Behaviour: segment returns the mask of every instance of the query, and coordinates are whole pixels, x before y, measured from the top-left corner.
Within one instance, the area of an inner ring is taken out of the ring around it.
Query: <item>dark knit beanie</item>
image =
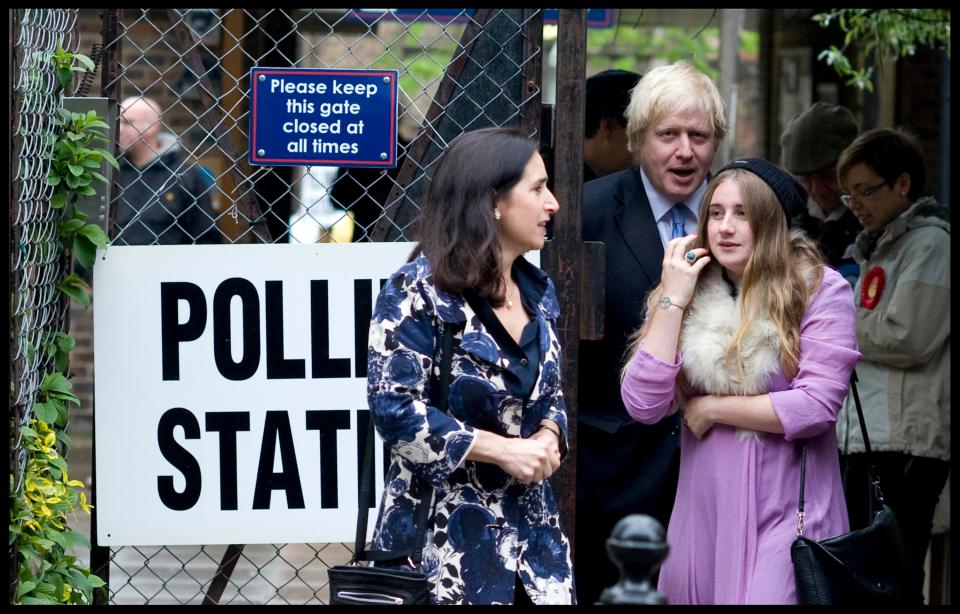
[[[854,115],[846,108],[821,102],[817,102],[804,112],[793,117],[782,135],[780,140],[782,148],[781,155],[783,167],[795,175],[805,175],[814,173],[832,166],[837,162],[843,150],[847,148],[858,135],[858,127]]]
[[[733,160],[721,169],[718,174],[730,169],[739,168],[754,173],[759,177],[769,186],[776,196],[786,216],[789,228],[794,217],[804,209],[805,202],[802,196],[803,190],[791,174],[762,158],[748,158]]]

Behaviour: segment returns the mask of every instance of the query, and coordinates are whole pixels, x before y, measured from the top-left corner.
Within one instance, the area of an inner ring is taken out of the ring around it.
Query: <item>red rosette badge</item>
[[[860,301],[862,307],[870,310],[874,309],[879,302],[885,285],[885,273],[882,267],[877,266],[873,268],[867,273],[861,286]]]

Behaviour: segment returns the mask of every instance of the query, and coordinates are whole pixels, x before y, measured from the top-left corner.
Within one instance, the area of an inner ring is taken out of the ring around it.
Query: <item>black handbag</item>
[[[374,472],[366,470],[373,467],[375,434],[372,416],[369,421],[362,471],[354,554],[348,564],[335,566],[328,569],[331,605],[422,605],[430,603],[431,583],[419,567],[425,537],[427,520],[433,498],[433,488],[423,487],[423,494],[414,516],[416,530],[413,550],[409,552],[381,551],[374,552],[365,550],[368,515],[367,502],[371,495]],[[445,412],[451,371],[453,326],[444,322],[440,362],[440,378],[433,400],[435,406]],[[409,569],[401,567],[374,567],[361,565],[359,561],[382,562],[396,562],[408,565]]]
[[[884,503],[875,465],[871,462],[869,466],[870,514],[871,522],[867,527],[818,541],[803,537],[805,461],[806,441],[801,448],[800,495],[798,509],[798,536],[791,546],[791,556],[794,565],[798,600],[801,605],[867,605],[908,603],[906,552],[894,512]],[[851,379],[851,385],[869,461],[871,452],[854,373]]]

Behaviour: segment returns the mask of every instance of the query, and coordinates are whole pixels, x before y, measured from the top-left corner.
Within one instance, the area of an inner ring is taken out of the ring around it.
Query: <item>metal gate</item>
[[[101,95],[115,103],[134,95],[154,99],[159,127],[179,149],[165,164],[168,181],[148,196],[169,223],[149,226],[151,234],[131,234],[140,213],[128,211],[137,177],[114,182],[109,214],[111,244],[171,243],[174,229],[183,243],[407,241],[434,162],[447,144],[463,131],[494,125],[517,125],[532,138],[541,138],[540,96],[543,18],[539,9],[420,10],[404,19],[392,11],[356,11],[340,9],[206,9],[200,10],[106,9],[103,14],[101,47],[92,49],[101,64]],[[391,170],[373,170],[250,166],[247,161],[249,108],[248,74],[251,67],[282,67],[398,70],[400,90],[398,167]],[[327,567],[348,561],[351,551],[345,544],[301,544],[104,548],[93,545],[91,567],[109,582],[108,604],[210,603],[303,604],[327,603]],[[573,101],[565,112],[575,119],[558,139],[582,137],[582,49],[572,86]],[[200,225],[190,222],[168,188],[176,182],[190,182],[189,205],[204,210]],[[578,271],[569,271],[557,282],[561,295],[579,287]],[[576,152],[567,162],[574,173],[562,182],[579,190],[579,140]],[[557,240],[551,253],[544,253],[548,269],[567,248]],[[586,28],[583,10],[569,26],[582,37]],[[579,242],[579,224],[557,232]],[[130,124],[123,129],[145,132],[149,127]],[[577,327],[578,318],[566,318],[566,326]],[[565,373],[568,391],[576,379]]]

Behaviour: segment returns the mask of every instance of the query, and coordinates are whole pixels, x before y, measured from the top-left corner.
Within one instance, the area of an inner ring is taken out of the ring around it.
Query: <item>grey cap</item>
[[[795,175],[804,175],[814,173],[834,165],[839,158],[842,151],[854,141],[859,131],[854,115],[847,108],[818,101],[806,111],[793,117],[780,139],[782,150],[782,166]]]

